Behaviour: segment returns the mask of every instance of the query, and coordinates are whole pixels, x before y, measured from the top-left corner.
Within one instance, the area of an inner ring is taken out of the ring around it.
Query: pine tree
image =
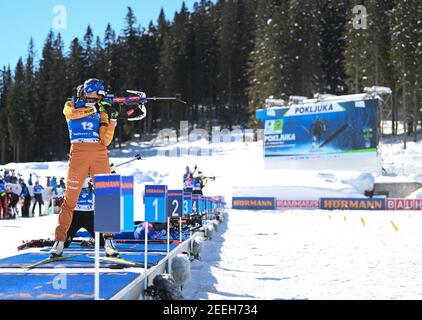
[[[345,70],[348,77],[347,84],[349,93],[357,93],[362,92],[364,86],[363,81],[367,79],[367,71],[364,66],[366,59],[365,43],[366,39],[365,35],[366,33],[363,24],[357,27],[353,24],[357,16],[352,12],[356,5],[365,5],[364,1],[357,0],[353,0],[349,8],[347,16],[348,16],[345,38],[346,43],[344,55],[345,59]]]
[[[46,159],[53,160],[62,159],[68,151],[69,143],[67,132],[67,126],[62,112],[64,103],[68,97],[69,92],[67,92],[69,86],[65,86],[66,80],[66,61],[63,54],[63,43],[60,32],[55,38],[53,32],[50,32],[43,49],[43,58],[42,56],[39,75],[40,87],[38,91],[40,103],[42,107],[41,114],[41,120],[38,137],[42,156]]]
[[[157,47],[159,51],[158,78],[158,91],[163,95],[171,95],[175,87],[175,58],[173,42],[173,37],[170,31],[171,27],[167,21],[163,10],[161,10],[158,22],[157,35]],[[163,125],[168,126],[168,122],[170,118],[170,108],[169,103],[165,103],[164,107],[162,107],[160,117],[158,120],[163,121]]]
[[[181,11],[175,14],[174,23],[171,30],[171,40],[172,51],[175,56],[174,65],[174,86],[168,94],[171,95],[178,93],[185,97],[191,97],[192,95],[192,59],[192,25],[190,21],[190,14],[184,2],[183,2],[180,10]],[[180,105],[176,110],[173,106],[170,110],[170,114],[174,125],[178,126],[180,120],[189,120],[188,107],[184,105]]]
[[[410,129],[417,116],[418,110],[414,111],[417,106],[417,101],[421,101],[422,96],[421,83],[421,65],[422,61],[421,38],[421,25],[422,5],[421,1],[398,0],[396,5],[392,11],[391,22],[391,33],[392,37],[391,50],[391,61],[395,71],[396,83],[395,92],[401,94],[402,99],[403,119],[406,119]]]
[[[70,50],[67,60],[66,71],[69,96],[76,96],[76,90],[77,86],[81,84],[86,80],[85,78],[84,65],[85,67],[84,54],[84,50],[80,43],[78,38],[74,38],[71,43]]]
[[[237,25],[237,33],[239,48],[238,46],[237,61],[236,65],[238,69],[237,73],[238,77],[236,81],[237,109],[235,112],[238,116],[235,123],[244,125],[248,121],[249,117],[247,109],[248,105],[248,98],[247,89],[249,81],[248,66],[250,57],[250,53],[254,48],[254,39],[256,28],[255,16],[257,5],[257,0],[238,0]],[[277,14],[283,15],[282,11]]]
[[[368,28],[364,32],[364,36],[365,40],[363,45],[364,49],[365,58],[363,62],[363,68],[365,71],[365,77],[361,83],[365,86],[370,86],[377,85],[390,87],[393,85],[392,80],[393,70],[389,53],[391,49],[391,37],[389,31],[389,22],[394,1],[390,0],[377,0],[373,1],[369,1],[367,5],[368,15]]]
[[[248,68],[249,54],[253,49],[253,38],[255,30],[255,21],[254,17],[256,9],[256,1],[229,0],[231,1],[221,1],[218,5],[218,33],[217,44],[218,50],[217,99],[220,107],[218,111],[218,117],[227,125],[232,128],[233,123],[239,124],[244,122],[248,119],[246,110],[247,104],[247,94],[246,89],[248,81]]]
[[[259,0],[257,5],[256,18],[257,23],[256,27],[255,44],[253,51],[251,53],[251,60],[249,72],[249,85],[248,90],[249,104],[248,108],[251,124],[256,125],[255,118],[255,110],[261,108],[266,98],[272,96],[279,98],[290,84],[288,79],[290,68],[290,57],[287,51],[289,43],[290,35],[286,28],[288,21],[288,3],[280,3],[276,1],[266,0]]]
[[[26,161],[32,158],[35,151],[36,141],[36,129],[38,118],[38,103],[36,93],[35,69],[34,64],[35,56],[33,39],[31,38],[29,44],[27,58],[25,64],[19,59],[15,70],[13,86],[10,81],[8,85],[10,90],[8,93],[6,105],[7,107],[5,114],[7,118],[7,124],[9,131],[9,136],[10,142],[13,147],[13,159],[17,161]]]
[[[291,70],[293,87],[295,91],[295,95],[308,96],[312,96],[316,93],[322,91],[323,83],[323,63],[321,47],[320,22],[319,17],[321,16],[320,9],[317,1],[297,0],[291,2],[289,13],[291,20],[290,28],[292,36],[290,45],[293,51],[293,65]]]
[[[96,77],[100,79],[104,79],[107,73],[106,71],[105,64],[104,50],[103,45],[99,36],[96,36],[95,46],[93,50],[93,73]]]
[[[140,70],[139,79],[140,85],[139,89],[145,92],[150,96],[154,96],[158,95],[157,88],[158,77],[157,75],[159,60],[159,52],[157,46],[156,38],[157,30],[151,20],[147,31],[146,31],[141,35],[139,52],[140,60]],[[147,112],[147,120],[139,122],[138,129],[139,133],[143,131],[145,133],[150,130],[152,123],[152,110],[156,111],[156,108],[149,108],[149,112]]]
[[[54,61],[53,59],[54,67],[52,76],[52,80],[49,87],[50,109],[54,120],[52,124],[53,132],[52,136],[53,136],[57,144],[55,150],[51,153],[54,160],[62,159],[69,150],[69,145],[67,125],[62,112],[64,104],[69,96],[69,92],[64,92],[65,87],[63,85],[64,76],[66,73],[66,63],[63,51],[63,41],[59,32],[54,42]]]
[[[1,71],[0,84],[0,162],[5,163],[11,160],[10,143],[10,138],[8,130],[7,102],[8,95],[12,85],[12,78],[10,66],[8,68],[4,67]]]
[[[128,7],[128,11],[125,20],[126,24],[123,30],[123,37],[124,43],[123,50],[122,54],[124,58],[124,69],[126,74],[124,81],[124,86],[129,89],[130,88],[140,88],[139,74],[141,70],[140,69],[139,53],[140,45],[139,41],[140,37],[140,31],[136,24],[137,20],[131,7]]]
[[[14,74],[13,84],[8,95],[7,102],[8,129],[10,137],[10,142],[13,147],[13,157],[14,161],[19,162],[26,159],[21,153],[25,151],[25,146],[29,145],[27,139],[28,138],[27,134],[26,117],[28,116],[27,103],[25,95],[26,86],[25,85],[25,78],[24,65],[21,57],[16,66]]]
[[[237,5],[235,1],[231,0],[219,2],[219,18],[217,42],[218,52],[217,97],[218,107],[217,114],[218,116],[223,115],[225,124],[232,128],[232,117],[235,113],[236,95],[236,82],[238,78],[236,64],[237,64],[239,41],[237,30]]]
[[[95,75],[94,64],[95,57],[94,48],[94,36],[92,28],[88,25],[86,32],[84,36],[83,46],[84,74],[84,78],[88,79],[89,78],[93,78],[98,77]]]
[[[43,46],[42,55],[37,79],[38,85],[37,94],[37,98],[40,104],[39,111],[40,115],[39,118],[40,120],[38,125],[36,134],[37,140],[37,151],[36,157],[45,160],[49,158],[50,152],[52,152],[53,144],[47,143],[47,134],[46,132],[51,130],[51,122],[56,120],[46,111],[51,104],[49,100],[49,88],[52,81],[52,76],[54,72],[54,49],[53,45],[54,41],[54,33],[50,31]]]
[[[36,145],[36,140],[35,136],[36,132],[36,128],[39,122],[39,102],[36,95],[37,89],[36,77],[35,70],[34,62],[35,58],[35,48],[34,43],[31,37],[29,44],[27,57],[25,67],[25,91],[21,93],[23,94],[26,101],[26,105],[23,114],[26,118],[26,135],[28,143],[25,147],[25,159],[28,160],[32,158],[36,151],[35,147]]]
[[[347,10],[350,6],[350,0],[329,0],[327,1],[321,1],[321,49],[323,61],[324,82],[323,93],[329,93],[338,95],[346,93],[347,89],[346,84],[346,75],[344,67],[344,58],[343,54],[345,49],[345,45],[344,34],[346,30],[347,18]]]
[[[167,20],[163,9],[161,9],[157,22],[157,26],[156,39],[158,49],[161,50],[162,46],[163,46],[164,38],[167,34],[169,31],[169,23]]]
[[[137,90],[141,85],[139,77],[141,70],[139,55],[140,49],[139,37],[140,31],[136,24],[137,20],[131,7],[128,7],[128,11],[125,20],[126,23],[123,32],[121,53],[123,57],[122,66],[124,73],[122,76],[122,87],[119,89],[125,88],[125,90]],[[122,139],[127,140],[131,139],[135,132],[134,123],[120,122],[121,130],[118,135],[123,134]]]
[[[104,66],[103,67],[105,72],[104,79],[109,86],[110,90],[115,91],[117,87],[118,82],[117,78],[119,75],[118,69],[120,60],[120,56],[117,47],[116,33],[112,28],[110,24],[108,24],[105,31],[104,40],[104,53],[103,51]]]
[[[198,3],[195,3],[192,15],[193,42],[192,71],[194,76],[192,96],[189,98],[193,105],[193,118],[196,123],[201,120],[199,117],[199,108],[201,108],[203,114],[208,108],[214,105],[215,101],[215,94],[216,90],[215,85],[217,52],[216,47],[216,26],[212,18],[212,13],[214,9],[213,2],[206,0],[202,0]]]
[[[161,20],[161,26],[158,30],[162,42],[161,47],[158,71],[158,85],[160,94],[172,96],[176,93],[180,94],[184,97],[192,97],[192,59],[193,53],[191,48],[193,40],[192,33],[192,25],[190,21],[190,15],[184,2],[183,3],[180,12],[176,12],[173,23],[167,33],[164,22]],[[166,103],[165,108],[162,109],[162,118],[164,126],[178,126],[180,120],[189,120],[188,109],[185,105],[180,105],[177,109],[170,107],[170,103]],[[159,17],[163,20],[163,15]]]

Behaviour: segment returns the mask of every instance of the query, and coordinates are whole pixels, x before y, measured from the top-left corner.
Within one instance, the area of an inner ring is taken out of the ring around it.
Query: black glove
[[[117,103],[115,103],[111,105],[107,110],[108,116],[109,114],[109,119],[117,119],[120,113],[121,109],[120,105]]]
[[[105,101],[101,101],[96,104],[96,106],[97,110],[101,112],[107,112],[109,119],[117,119],[119,115],[120,111],[120,105],[117,103],[112,103]]]

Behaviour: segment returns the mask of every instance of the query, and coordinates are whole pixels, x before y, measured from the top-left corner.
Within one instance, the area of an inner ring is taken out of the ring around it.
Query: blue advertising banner
[[[173,218],[178,218],[183,216],[183,190],[168,190],[167,197],[167,211],[168,217]]]
[[[133,231],[134,221],[134,176],[121,176],[121,185],[123,201],[123,206],[122,225],[122,229],[121,231],[125,232],[129,232]]]
[[[232,209],[254,210],[272,210],[276,208],[276,199],[271,197],[233,197],[232,202]]]
[[[94,226],[94,232],[113,233],[117,233],[121,231],[121,214],[122,210],[121,193],[121,175],[110,174],[108,175],[95,175],[94,180],[95,195]]]
[[[320,156],[321,158],[341,155],[350,156],[354,154],[370,153],[375,154],[379,139],[377,127],[378,117],[378,99],[366,99],[364,100],[342,101],[324,101],[310,104],[294,105],[284,108],[257,109],[256,118],[262,121],[264,130],[264,153],[265,157],[278,156],[290,157],[293,159]]]
[[[338,210],[342,209],[347,210],[386,210],[386,198],[321,198],[320,201],[321,209],[332,210]]]
[[[183,215],[191,215],[192,213],[192,193],[190,192],[184,192],[183,197]]]
[[[145,185],[145,221],[150,222],[154,222],[165,223],[167,220],[166,200],[167,196],[167,185]]]

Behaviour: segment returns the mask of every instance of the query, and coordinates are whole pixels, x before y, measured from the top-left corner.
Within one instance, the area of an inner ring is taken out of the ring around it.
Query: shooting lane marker
[[[145,185],[145,195],[144,199],[145,211],[145,229],[145,248],[144,252],[145,266],[145,273],[147,272],[148,240],[149,223],[164,223],[168,220],[167,207],[167,196],[168,190],[167,185]],[[145,284],[145,291],[148,287],[148,278],[146,277],[144,282]]]
[[[390,221],[391,224],[397,233],[399,230],[399,229],[396,224],[392,221]]]

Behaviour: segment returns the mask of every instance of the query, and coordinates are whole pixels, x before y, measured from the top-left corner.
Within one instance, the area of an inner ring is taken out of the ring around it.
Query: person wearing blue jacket
[[[37,202],[39,205],[39,216],[42,216],[41,209],[42,211],[42,205],[44,205],[43,198],[42,194],[44,189],[39,183],[40,182],[36,181],[33,189],[35,201],[33,207],[32,211],[32,215],[34,218],[34,213]]]
[[[5,183],[9,183],[10,181],[10,174],[8,169],[5,169],[4,174],[4,181]]]
[[[31,201],[31,197],[28,189],[24,181],[21,181],[20,186],[21,184],[21,192],[19,196],[24,199],[24,202],[22,208],[22,217],[29,218],[29,209]]]
[[[53,191],[55,195],[58,195],[57,186],[57,179],[54,175],[53,178],[51,179],[51,183],[52,193]]]

